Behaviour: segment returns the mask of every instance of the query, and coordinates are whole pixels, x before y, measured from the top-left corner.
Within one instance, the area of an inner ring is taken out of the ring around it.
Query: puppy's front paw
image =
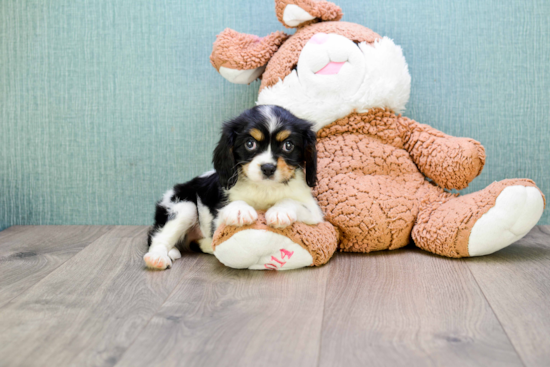
[[[255,210],[249,205],[245,203],[234,202],[223,208],[220,215],[223,223],[227,225],[237,226],[241,226],[253,224],[257,220],[258,216]]]
[[[167,268],[167,267],[171,267],[172,262],[169,256],[165,254],[158,252],[149,252],[144,255],[144,260],[148,268],[152,269],[163,270]]]
[[[267,211],[265,216],[267,224],[272,227],[277,228],[284,228],[297,221],[297,215],[294,209],[287,208],[274,206]]]

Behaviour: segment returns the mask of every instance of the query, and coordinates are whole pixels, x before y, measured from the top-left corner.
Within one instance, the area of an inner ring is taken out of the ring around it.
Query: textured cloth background
[[[150,224],[155,201],[174,183],[184,181],[211,168],[211,156],[221,122],[254,105],[259,83],[239,87],[226,82],[211,66],[208,59],[215,36],[226,27],[263,36],[275,30],[285,30],[275,17],[273,0],[166,0],[162,1],[140,0],[0,0],[0,230],[14,224]],[[412,76],[412,94],[405,115],[451,135],[473,137],[485,146],[488,160],[483,172],[465,192],[483,188],[495,180],[526,177],[534,179],[548,196],[550,192],[550,61],[550,2],[546,0],[484,1],[335,0],[344,10],[343,20],[360,23],[395,40],[403,48]],[[549,209],[540,224],[550,224]]]

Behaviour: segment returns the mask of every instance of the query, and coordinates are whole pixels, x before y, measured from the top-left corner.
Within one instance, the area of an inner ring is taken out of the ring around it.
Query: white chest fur
[[[244,178],[239,180],[236,185],[227,191],[230,202],[237,201],[244,201],[257,210],[267,210],[278,202],[285,199],[292,199],[299,202],[308,203],[313,200],[311,190],[305,182],[303,172],[296,170],[296,177],[285,184],[273,183],[259,183],[253,182]]]

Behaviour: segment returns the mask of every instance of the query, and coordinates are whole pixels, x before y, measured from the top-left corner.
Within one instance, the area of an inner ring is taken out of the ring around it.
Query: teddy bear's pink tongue
[[[329,62],[327,65],[317,72],[314,74],[319,75],[332,75],[337,74],[345,63],[346,62]]]

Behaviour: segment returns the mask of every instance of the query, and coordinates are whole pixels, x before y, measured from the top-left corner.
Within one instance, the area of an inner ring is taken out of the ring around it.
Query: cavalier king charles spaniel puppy
[[[313,225],[323,221],[323,214],[312,194],[310,188],[315,186],[317,170],[316,135],[310,122],[298,118],[285,109],[277,106],[261,105],[246,111],[236,118],[224,124],[221,138],[214,152],[213,159],[214,170],[197,177],[186,183],[178,184],[168,191],[156,205],[155,222],[148,235],[149,252],[143,257],[148,268],[165,269],[171,266],[172,262],[182,256],[176,245],[185,241],[190,243],[192,248],[212,254],[212,236],[221,223],[236,226],[250,225],[257,220],[257,210],[266,211],[266,223],[275,228],[283,228],[297,221]]]

